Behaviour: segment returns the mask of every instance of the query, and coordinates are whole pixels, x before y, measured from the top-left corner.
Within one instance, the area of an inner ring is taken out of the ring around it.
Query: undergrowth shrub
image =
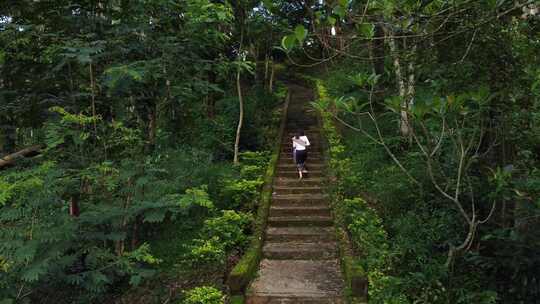
[[[247,241],[246,229],[249,227],[252,220],[252,215],[232,210],[223,210],[221,216],[211,218],[205,221],[202,235],[205,238],[216,238],[223,247],[227,250],[229,250],[235,247],[243,247],[246,245]]]
[[[428,182],[420,154],[413,149],[407,149],[405,143],[395,133],[395,121],[381,116],[379,123],[388,146],[416,179],[427,186],[423,189],[413,186],[381,146],[355,131],[349,130],[339,131],[336,126],[334,101],[329,91],[343,96],[340,80],[314,80],[320,99],[314,104],[320,111],[323,122],[323,131],[329,143],[330,167],[337,180],[334,190],[336,217],[346,229],[357,254],[353,261],[364,270],[369,282],[369,303],[394,303],[398,304],[413,303],[445,304],[450,303],[476,303],[489,304],[497,302],[498,294],[485,286],[482,277],[486,272],[472,273],[476,270],[462,260],[457,267],[460,271],[450,272],[445,263],[450,242],[460,242],[462,226],[458,213],[436,195]],[[368,122],[363,125],[368,132],[376,132]],[[485,264],[478,258],[478,265],[489,265],[490,261]],[[369,198],[369,203],[358,197]],[[326,85],[335,86],[329,89]]]
[[[257,199],[264,181],[263,175],[268,165],[270,154],[266,151],[261,152],[248,151],[240,153],[241,166],[239,172],[239,178],[229,178],[224,181],[222,190],[224,198],[223,199],[228,202],[226,206],[223,207],[226,209],[238,209],[250,211],[254,209],[256,204]]]
[[[207,286],[197,287],[186,292],[185,295],[185,299],[180,304],[221,304],[225,303],[224,301],[224,297],[223,293],[219,290],[213,287]]]
[[[223,210],[222,215],[205,220],[199,238],[195,239],[188,255],[185,260],[192,266],[206,266],[204,267],[220,266],[224,264],[227,253],[236,248],[244,248],[247,243],[247,229],[252,220],[252,215],[231,210]]]
[[[218,267],[223,265],[225,261],[226,254],[224,248],[219,239],[217,237],[213,238],[204,240],[200,239],[195,239],[187,257],[185,261],[192,267],[203,267],[207,268],[212,267]]]

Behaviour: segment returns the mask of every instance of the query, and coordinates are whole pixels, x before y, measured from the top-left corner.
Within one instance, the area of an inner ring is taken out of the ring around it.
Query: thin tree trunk
[[[155,146],[157,127],[157,106],[155,106],[153,110],[152,108],[148,114],[149,123],[148,126],[148,136],[149,150],[153,150],[154,145]]]
[[[266,54],[265,59],[265,66],[264,79],[265,87],[268,81],[269,62],[269,58],[268,54]]]
[[[89,65],[89,69],[91,88],[91,99],[92,115],[94,119],[94,126],[95,136],[97,136],[97,126],[96,115],[95,96],[95,86],[93,74],[93,66],[91,61]]]
[[[275,74],[275,65],[273,59],[271,61],[271,71],[269,83],[269,92],[272,93],[273,91],[273,86]]]
[[[410,135],[410,131],[409,118],[407,113],[408,107],[408,101],[407,90],[405,82],[405,77],[403,74],[402,66],[397,49],[397,45],[392,31],[389,31],[388,36],[388,41],[392,55],[395,75],[396,75],[396,80],[398,85],[399,95],[401,98],[401,109],[400,114],[399,127],[401,134],[405,137]],[[414,81],[414,77],[412,80]]]
[[[380,38],[384,37],[384,32],[380,25],[376,25],[374,35],[378,39],[371,40],[372,54],[372,60],[374,68],[375,73],[379,75],[384,75],[385,58],[385,54],[384,41]]]
[[[236,84],[239,103],[239,117],[235,141],[233,162],[235,165],[239,164],[239,148],[240,138],[243,121],[244,112],[243,105],[243,98],[241,84],[241,69],[239,65],[237,69],[236,80]],[[238,61],[242,60],[242,55],[243,37],[244,33],[242,28],[241,30],[240,44],[239,48]]]
[[[415,89],[416,80],[415,75],[415,63],[414,58],[417,48],[416,43],[412,48],[412,55],[409,61],[408,68],[408,73],[407,94],[406,98],[407,100],[407,110],[408,110],[412,107],[414,103]]]
[[[79,217],[80,214],[79,197],[78,195],[72,195],[70,199],[69,212],[69,214],[73,217]]]
[[[207,94],[206,105],[207,118],[212,119],[216,118],[215,117],[216,93],[212,91],[213,92],[211,92]],[[212,84],[216,83],[216,76],[214,72],[210,70],[208,77],[209,82]]]
[[[139,226],[140,218],[139,216],[135,217],[135,218],[132,230],[131,249],[131,250],[135,250],[139,242],[138,235],[138,230]]]

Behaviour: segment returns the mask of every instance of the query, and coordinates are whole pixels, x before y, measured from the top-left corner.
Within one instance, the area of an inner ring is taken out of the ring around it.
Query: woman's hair
[[[300,136],[304,136],[305,134],[303,130],[301,129],[299,129],[296,134],[295,137],[297,139],[299,139]]]

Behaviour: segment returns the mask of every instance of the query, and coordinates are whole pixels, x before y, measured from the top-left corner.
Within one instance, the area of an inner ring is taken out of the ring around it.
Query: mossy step
[[[322,151],[320,148],[321,147],[313,147],[309,149],[308,150],[308,159],[313,154],[317,154],[318,157]],[[289,145],[285,146],[285,145],[281,147],[281,151],[279,152],[290,154],[292,158],[292,147]]]
[[[320,158],[322,154],[321,151],[314,151],[308,150],[308,160],[312,158]],[[282,149],[281,153],[281,157],[285,157],[293,159],[292,158],[292,149],[289,149],[285,151],[282,151],[285,149]]]
[[[308,135],[308,137],[310,144],[319,144],[321,143],[320,136],[318,135],[314,136],[310,135]],[[292,144],[292,140],[295,135],[291,135],[287,136],[284,136],[284,137],[281,142],[283,144]]]
[[[266,240],[270,242],[292,242],[296,241],[305,242],[312,242],[335,241],[336,237],[335,236],[334,227],[269,227],[266,231]]]
[[[286,185],[288,186],[274,186],[273,191],[273,193],[278,194],[319,194],[323,193],[323,189],[319,186],[302,186],[298,187],[292,186]]]
[[[343,294],[344,284],[340,271],[339,263],[337,259],[324,260],[273,260],[263,259],[260,265],[260,269],[257,277],[249,287],[246,293],[246,303],[253,304],[283,304],[287,303],[316,304],[344,304]]]
[[[277,194],[273,194],[272,199],[272,205],[290,205],[288,206],[297,205],[316,205],[327,204],[328,200],[328,196],[321,194],[314,194],[310,195],[302,194],[303,195],[293,194],[283,195]]]
[[[323,185],[326,181],[322,178],[305,178],[301,179],[295,178],[291,178],[279,177],[274,180],[274,186],[293,186],[297,187],[304,186],[316,186]]]
[[[340,297],[306,297],[284,296],[275,296],[254,296],[248,297],[245,303],[248,304],[342,304],[346,303],[344,299]]]
[[[290,178],[299,177],[298,172],[297,170],[282,170],[278,169],[276,173],[277,178],[278,177],[286,177]],[[309,172],[302,175],[306,178],[319,178],[323,176],[324,174],[322,171],[318,170],[309,170]]]
[[[321,143],[317,136],[316,138],[308,137],[310,145],[311,146],[321,145],[319,144]],[[291,137],[287,137],[282,140],[281,143],[282,145],[286,144],[287,145],[292,145],[292,135]]]
[[[309,163],[306,162],[306,168],[309,170],[318,170],[325,169],[326,167],[326,165],[320,161],[316,162],[309,161],[309,159],[308,158]],[[277,168],[280,169],[294,169],[296,168],[296,164],[295,164],[291,161],[292,162],[282,163],[278,164]]]
[[[322,133],[321,133],[319,128],[318,127],[314,127],[309,129],[304,129],[304,132],[308,138],[315,137],[320,137]],[[283,134],[288,135],[286,136],[292,137],[296,135],[298,131],[299,130],[293,129],[290,130],[286,129]]]
[[[319,130],[318,126],[314,124],[300,124],[298,125],[291,125],[287,126],[287,128],[284,134],[297,134],[295,133],[299,131],[297,130],[303,130],[306,135],[308,136],[313,133],[318,132]]]
[[[283,153],[280,155],[280,159],[279,163],[294,163],[294,160],[291,153]],[[317,164],[323,163],[324,160],[321,158],[320,154],[316,155],[310,154],[308,154],[307,162],[310,163],[319,163]]]
[[[322,159],[311,159],[309,156],[307,161],[309,164],[310,165],[315,165],[315,167],[326,167],[326,165],[323,161]],[[278,166],[286,165],[289,165],[296,166],[293,159],[291,157],[290,159],[286,158],[279,159]]]
[[[324,216],[331,217],[330,207],[323,205],[314,205],[312,206],[271,206],[270,211],[270,216],[274,217],[291,216]]]
[[[320,143],[316,142],[310,142],[310,146],[308,146],[308,152],[321,152],[322,148],[321,150],[322,145]],[[292,144],[290,141],[286,141],[281,143],[281,148],[282,152],[283,150],[287,151],[288,150],[292,150]]]
[[[271,227],[307,227],[311,226],[320,227],[326,227],[333,226],[333,220],[331,216],[272,216],[268,218],[268,225]]]
[[[317,124],[317,120],[315,119],[295,120],[291,120],[291,117],[289,117],[286,125],[287,129],[295,129],[296,126],[307,128],[311,127],[314,128],[318,127]]]
[[[291,137],[296,135],[298,131],[298,129],[303,129],[304,133],[307,134],[308,138],[311,136],[320,136],[321,133],[320,132],[319,128],[316,126],[312,126],[314,127],[304,128],[289,128],[285,130],[283,134],[285,134]]]
[[[263,254],[264,258],[278,260],[314,260],[335,259],[338,255],[338,250],[335,242],[311,242],[307,243],[301,242],[280,242],[276,243],[272,242],[267,242],[263,248]]]

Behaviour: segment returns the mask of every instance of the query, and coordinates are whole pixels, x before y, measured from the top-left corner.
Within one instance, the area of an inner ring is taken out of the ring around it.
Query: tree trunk
[[[93,73],[93,67],[92,62],[90,62],[89,66],[89,70],[91,89],[91,101],[92,115],[94,119],[94,132],[95,132],[94,136],[97,136],[97,125],[96,116],[95,93],[95,85]]]
[[[269,56],[267,53],[265,56],[265,64],[264,81],[264,85],[266,86],[268,82],[269,63]]]
[[[396,79],[398,85],[399,95],[401,98],[401,105],[399,125],[399,129],[402,136],[408,137],[411,133],[408,114],[409,104],[409,98],[408,92],[411,92],[411,88],[407,89],[405,81],[405,76],[403,73],[402,64],[400,60],[397,44],[395,40],[393,31],[388,31],[387,38],[391,51]],[[414,83],[414,74],[411,79],[409,76],[409,82]]]
[[[273,86],[275,74],[275,65],[273,59],[271,61],[271,71],[269,83],[269,87],[268,89],[271,94],[273,91]]]
[[[233,161],[235,165],[239,164],[239,156],[238,158],[239,151],[239,147],[240,137],[243,121],[244,112],[243,107],[243,100],[241,84],[240,72],[240,68],[238,68],[236,77],[236,81],[237,91],[239,103],[239,117],[236,135],[234,150],[234,159]]]
[[[385,56],[384,39],[380,39],[384,37],[384,32],[381,26],[377,24],[375,27],[375,31],[374,36],[376,39],[372,40],[371,44],[372,50],[372,60],[374,68],[375,73],[379,75],[384,75],[385,60]]]
[[[243,121],[244,112],[243,105],[243,99],[241,83],[241,69],[239,64],[237,70],[236,79],[236,83],[239,105],[239,115],[238,126],[237,126],[235,142],[234,149],[233,163],[238,166],[239,162],[239,145],[241,132]],[[238,52],[238,61],[242,60],[243,34],[244,36],[243,28],[241,28],[240,37],[240,42]]]
[[[156,140],[157,124],[157,104],[156,106],[155,106],[149,111],[148,116],[149,121],[148,126],[148,140],[149,146],[148,144],[149,151],[152,151],[155,145]]]
[[[72,195],[70,199],[69,210],[69,212],[70,216],[75,217],[79,217],[80,214],[79,197],[78,195]]]
[[[216,94],[213,92],[211,92],[207,94],[206,106],[207,118],[212,119],[216,118],[215,117]],[[208,75],[208,79],[210,84],[215,84],[216,80],[216,74],[212,71],[210,71]]]

